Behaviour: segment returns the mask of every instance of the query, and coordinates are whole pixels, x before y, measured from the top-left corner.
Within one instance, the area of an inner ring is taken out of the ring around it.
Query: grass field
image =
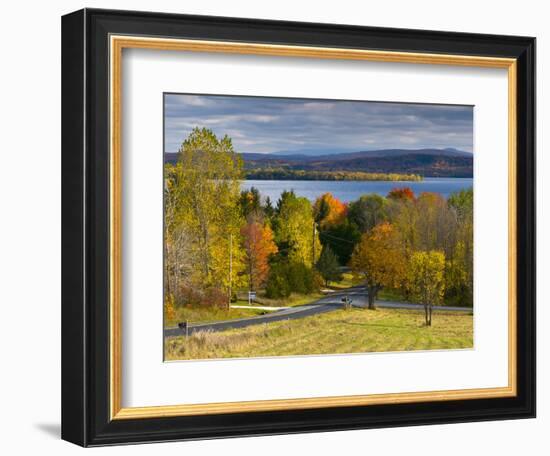
[[[315,292],[307,295],[292,293],[288,298],[274,299],[270,299],[266,297],[261,294],[251,303],[254,305],[260,305],[278,307],[289,307],[303,305],[313,302],[324,296],[322,293]],[[235,304],[242,305],[248,305],[248,300],[240,300]]]
[[[180,322],[188,321],[190,324],[205,323],[243,318],[264,314],[270,311],[258,309],[228,308],[230,309],[211,307],[180,307],[175,309],[175,318],[168,318],[165,322],[166,327],[176,326]],[[264,305],[264,306],[285,307],[304,305],[317,300],[324,295],[320,293],[314,293],[309,295],[293,294],[288,298],[277,300],[263,297],[259,298],[252,303],[253,306]],[[232,304],[243,306],[248,306],[248,300],[239,300]]]
[[[165,348],[165,360],[301,355],[399,351],[418,350],[473,348],[473,316],[468,314],[447,312],[434,312],[433,327],[425,327],[423,312],[410,310],[380,309],[373,311],[362,309],[340,310],[305,318],[271,323],[220,332],[200,332],[187,337],[174,337],[166,339]]]

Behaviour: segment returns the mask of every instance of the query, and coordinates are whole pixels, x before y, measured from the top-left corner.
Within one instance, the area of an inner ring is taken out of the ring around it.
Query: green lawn
[[[329,284],[328,288],[331,289],[335,290],[339,290],[352,287],[358,285],[358,283],[353,282],[353,274],[349,272],[347,272],[342,274],[342,280],[338,282],[332,282],[334,281],[329,282]]]
[[[303,305],[310,303],[319,299],[325,295],[321,293],[316,292],[311,294],[305,295],[301,294],[293,293],[287,298],[274,299],[270,299],[264,296],[263,297],[263,293],[259,293],[258,297],[252,302],[252,305],[260,305],[278,307],[289,307]],[[244,305],[248,305],[248,300],[240,300],[235,304]]]
[[[297,355],[328,354],[443,349],[473,348],[473,316],[461,313],[445,312],[434,312],[433,327],[424,327],[423,312],[410,310],[380,309],[373,311],[362,309],[339,310],[315,316],[294,320],[276,322],[220,332],[200,332],[187,337],[174,337],[166,339],[165,348],[166,360]]]

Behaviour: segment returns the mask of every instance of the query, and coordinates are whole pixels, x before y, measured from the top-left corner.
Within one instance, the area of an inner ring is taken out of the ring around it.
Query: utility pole
[[[315,256],[316,252],[315,251],[315,245],[316,227],[316,223],[314,219],[313,221],[313,227],[312,246],[312,267],[315,267]]]
[[[232,263],[233,259],[232,250],[232,234],[230,234],[230,238],[229,259],[229,288],[228,305],[228,309],[229,309],[231,305],[232,287]]]

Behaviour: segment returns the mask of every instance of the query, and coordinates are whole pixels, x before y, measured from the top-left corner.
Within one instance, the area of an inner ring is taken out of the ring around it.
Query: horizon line
[[[473,155],[475,152],[466,150],[449,147],[439,148],[441,147],[425,147],[410,149],[402,147],[395,147],[391,148],[357,149],[353,148],[339,152],[328,152],[321,155],[337,155],[341,154],[365,152],[386,151],[396,150],[411,151],[434,150],[462,152]],[[245,152],[235,152],[239,154],[251,154],[274,155],[280,154],[287,155],[304,155],[304,153],[299,150],[294,151],[290,150],[281,150],[283,151],[263,152],[253,152],[249,151]],[[164,153],[176,154],[180,151],[166,151],[165,149]],[[316,149],[305,149],[303,151],[313,151]]]

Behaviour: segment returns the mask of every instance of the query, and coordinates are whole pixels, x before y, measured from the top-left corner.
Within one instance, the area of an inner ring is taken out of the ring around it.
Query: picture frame
[[[535,38],[244,19],[138,12],[84,9],[62,17],[62,439],[85,446],[342,430],[535,417]],[[508,210],[508,385],[503,387],[353,395],[194,404],[124,407],[121,402],[123,383],[122,336],[122,195],[122,89],[121,58],[124,49],[150,49],[172,52],[274,56],[333,61],[365,61],[506,69],[508,85],[508,172],[509,194],[496,196],[506,199]]]

